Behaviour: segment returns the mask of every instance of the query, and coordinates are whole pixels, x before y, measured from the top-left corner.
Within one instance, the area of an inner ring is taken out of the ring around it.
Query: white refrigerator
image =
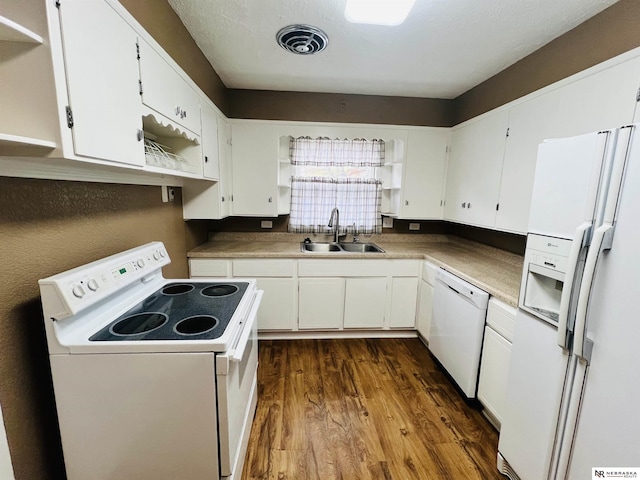
[[[571,138],[546,141],[539,148],[521,287],[507,388],[507,395],[498,448],[498,469],[510,478],[525,480],[612,478],[619,471],[640,473],[640,308],[634,303],[640,300],[640,125],[635,125]],[[601,472],[594,476],[594,467]]]

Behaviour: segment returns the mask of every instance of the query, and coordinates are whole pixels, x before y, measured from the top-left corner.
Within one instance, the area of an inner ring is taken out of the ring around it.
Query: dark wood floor
[[[498,435],[477,409],[467,404],[418,339],[343,339],[333,340],[260,341],[259,400],[242,479],[313,480],[351,479],[416,480],[436,479],[473,480],[504,479],[495,468]]]

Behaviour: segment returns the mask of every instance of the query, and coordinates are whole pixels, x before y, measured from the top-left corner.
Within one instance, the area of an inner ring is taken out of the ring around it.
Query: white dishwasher
[[[430,331],[429,348],[465,394],[469,398],[475,398],[486,314],[489,297],[488,293],[440,268],[436,273],[436,278],[433,305],[433,314]]]

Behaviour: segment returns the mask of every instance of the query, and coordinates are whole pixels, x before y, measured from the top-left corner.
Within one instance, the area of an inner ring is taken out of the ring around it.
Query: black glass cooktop
[[[216,339],[223,334],[242,298],[248,286],[248,282],[206,283],[181,282],[168,284],[152,294],[89,338],[90,341],[129,341],[152,340],[182,340],[186,339],[203,340]]]

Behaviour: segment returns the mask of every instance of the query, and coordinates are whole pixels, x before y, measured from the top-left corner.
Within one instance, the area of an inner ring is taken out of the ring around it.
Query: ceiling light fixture
[[[321,30],[310,25],[297,24],[295,25],[290,25],[281,29],[276,36],[277,41],[280,46],[291,53],[302,55],[308,55],[317,53],[325,49],[328,43],[328,36]]]
[[[397,26],[404,22],[413,6],[416,0],[347,0],[344,16],[347,20],[353,23],[373,24],[378,25]]]

